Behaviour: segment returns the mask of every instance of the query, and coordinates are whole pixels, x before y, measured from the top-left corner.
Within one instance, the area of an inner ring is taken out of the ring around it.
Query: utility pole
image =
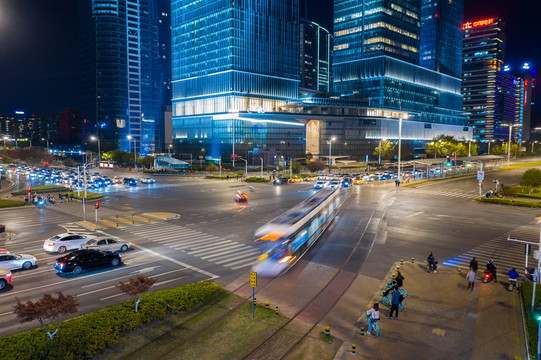
[[[260,157],[261,167],[261,173],[260,177],[263,178],[263,157]]]

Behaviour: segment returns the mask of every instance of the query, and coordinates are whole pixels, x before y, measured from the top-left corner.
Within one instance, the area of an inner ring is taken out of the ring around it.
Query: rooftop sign
[[[491,19],[486,19],[473,22],[469,22],[465,23],[462,25],[462,29],[466,29],[493,24],[495,19],[493,18],[489,18]]]

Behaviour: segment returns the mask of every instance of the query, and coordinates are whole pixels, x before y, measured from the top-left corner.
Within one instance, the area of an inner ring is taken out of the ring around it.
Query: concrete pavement
[[[485,284],[481,283],[482,269],[478,271],[474,291],[470,292],[467,288],[466,272],[453,267],[440,266],[438,273],[426,273],[424,263],[405,263],[399,268],[405,278],[404,287],[408,292],[404,311],[399,313],[399,319],[387,319],[390,309],[381,304],[381,294],[387,283],[387,279],[381,281],[359,275],[348,291],[320,324],[321,328],[327,325],[331,326],[331,334],[344,342],[334,359],[480,359],[527,359],[521,311],[520,299],[517,291],[507,292],[506,281]],[[381,319],[378,323],[381,330],[380,337],[360,335],[360,327],[368,328],[366,321],[366,312],[374,302],[379,302]],[[357,355],[352,355],[351,349],[352,344],[357,344]],[[389,275],[395,270],[397,264],[391,267]],[[502,273],[501,280],[507,279]]]

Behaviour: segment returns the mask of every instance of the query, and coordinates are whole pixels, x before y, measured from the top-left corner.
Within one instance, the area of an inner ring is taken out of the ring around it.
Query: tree
[[[392,142],[388,140],[385,140],[380,142],[373,153],[373,155],[378,157],[379,159],[380,151],[380,146],[381,148],[381,157],[382,159],[391,160],[394,156],[396,152],[396,148]]]
[[[308,169],[312,172],[317,172],[325,169],[325,164],[319,161],[311,161],[310,163],[306,165]]]
[[[536,168],[532,168],[524,172],[521,181],[520,185],[528,187],[530,191],[530,194],[533,190],[533,188],[540,187],[541,187],[541,170]]]
[[[142,296],[153,286],[157,279],[146,277],[140,274],[135,278],[131,278],[128,282],[121,282],[115,286],[126,294],[135,296],[135,312],[139,311],[138,310],[138,305],[142,300]]]
[[[295,174],[299,174],[301,172],[302,168],[302,167],[301,163],[297,162],[293,162],[291,166],[292,166],[292,172]]]
[[[153,164],[154,160],[152,156],[147,156],[143,157],[138,157],[137,162],[138,166],[142,166],[148,168],[149,168],[154,165]]]
[[[76,165],[75,161],[71,158],[65,158],[67,159],[63,160],[63,165],[69,167],[75,167]]]
[[[218,166],[215,164],[210,164],[206,167],[206,171],[212,172],[217,171],[219,170]]]
[[[58,297],[56,298],[49,294],[44,294],[42,298],[35,302],[29,301],[22,303],[20,299],[16,297],[17,303],[14,307],[14,312],[21,323],[30,322],[34,320],[38,320],[42,329],[46,332],[51,341],[54,335],[58,332],[60,324],[66,315],[76,313],[79,304],[75,298],[75,296],[69,295],[65,295],[61,292],[57,292]]]
[[[310,163],[310,162],[313,157],[313,155],[309,152],[307,152],[304,157],[305,157],[306,161],[306,163]]]

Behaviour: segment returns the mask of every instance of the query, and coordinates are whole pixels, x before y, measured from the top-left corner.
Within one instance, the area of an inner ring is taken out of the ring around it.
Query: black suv
[[[137,181],[135,179],[131,178],[124,178],[123,180],[123,184],[131,186],[137,186]]]
[[[53,267],[61,273],[72,272],[75,274],[80,274],[83,269],[107,265],[114,267],[118,266],[121,262],[121,254],[109,252],[104,252],[96,250],[86,249],[88,250],[80,250],[72,252],[56,260]]]

